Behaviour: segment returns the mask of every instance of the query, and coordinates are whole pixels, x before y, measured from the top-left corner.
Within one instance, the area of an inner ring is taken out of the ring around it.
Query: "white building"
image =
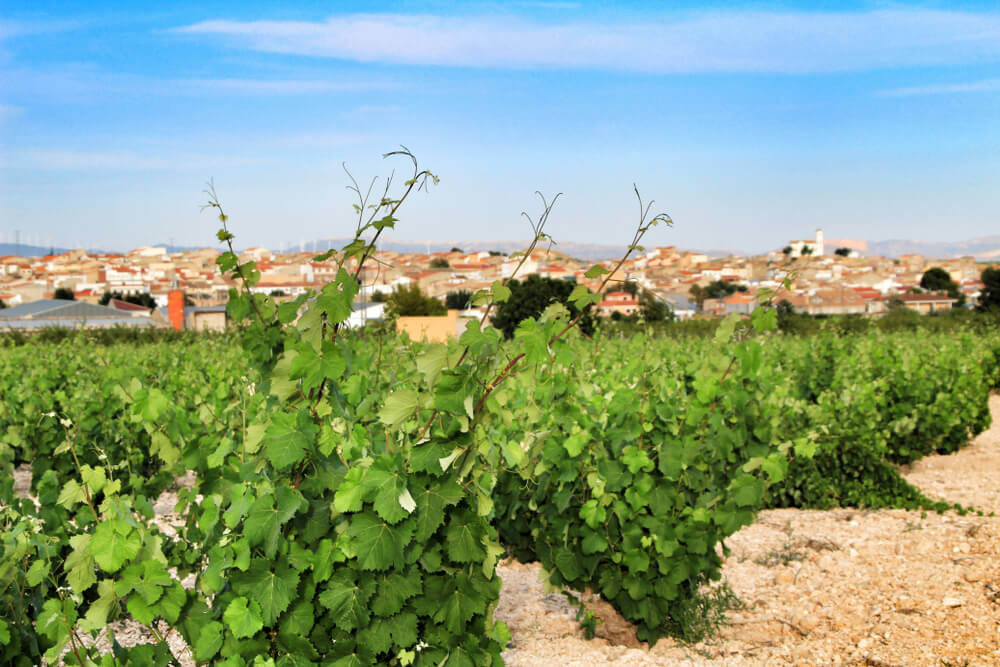
[[[799,257],[803,255],[822,256],[825,252],[823,236],[823,229],[816,229],[815,239],[811,240],[802,240],[790,241],[788,245],[791,248],[790,257]],[[808,246],[811,250],[805,251]]]

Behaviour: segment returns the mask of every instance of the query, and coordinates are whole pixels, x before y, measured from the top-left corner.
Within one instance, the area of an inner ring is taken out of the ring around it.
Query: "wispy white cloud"
[[[61,32],[78,29],[88,24],[77,20],[34,20],[28,21],[22,20],[0,19],[0,41],[12,38],[47,33]]]
[[[232,94],[274,96],[285,96],[392,89],[398,87],[396,83],[385,81],[355,80],[293,79],[283,80],[234,78],[218,78],[216,79],[181,79],[164,82],[170,92],[178,92],[178,89],[196,90],[200,92],[213,92],[219,94]]]
[[[359,134],[328,132],[308,132],[299,134],[272,137],[261,140],[259,144],[266,147],[285,148],[306,148],[319,149],[338,148],[351,145],[355,145],[364,141],[369,137]]]
[[[81,171],[117,170],[130,171],[169,170],[207,167],[237,167],[260,164],[261,160],[239,156],[225,156],[206,154],[188,154],[154,155],[124,150],[98,151],[86,151],[55,149],[25,149],[0,154],[0,168]]]
[[[210,20],[174,29],[176,33],[226,39],[233,45],[260,51],[371,62],[476,67],[514,67],[591,68],[659,73],[690,72],[760,72],[793,73],[852,71],[887,67],[996,61],[1000,55],[1000,13],[950,11],[923,9],[890,9],[864,12],[804,12],[720,11],[693,13],[645,22],[540,22],[507,17],[445,17],[428,15],[358,14],[332,17],[320,22]]]
[[[985,92],[995,92],[1000,91],[1000,79],[995,78],[969,82],[949,84],[937,84],[889,89],[881,91],[877,95],[884,97],[907,97],[933,95],[946,95]]]
[[[407,85],[387,78],[369,78],[342,76],[321,77],[314,74],[283,79],[245,78],[176,78],[170,79],[108,71],[87,63],[61,63],[57,66],[0,68],[0,89],[7,94],[35,100],[59,100],[75,102],[105,102],[108,95],[173,96],[177,95],[271,97],[316,95],[361,92],[401,90]]]

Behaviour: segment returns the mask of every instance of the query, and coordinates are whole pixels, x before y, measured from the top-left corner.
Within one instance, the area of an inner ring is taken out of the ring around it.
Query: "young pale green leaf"
[[[97,564],[105,571],[111,573],[117,572],[125,562],[136,557],[141,549],[141,539],[139,535],[131,526],[119,519],[112,519],[98,524],[90,544],[92,554]]]
[[[589,269],[585,272],[584,276],[589,279],[595,279],[601,276],[610,272],[610,271],[603,266],[598,264],[595,264]]]
[[[223,641],[224,626],[219,621],[212,621],[201,627],[195,642],[194,649],[195,658],[200,661],[206,662],[215,656],[222,647]]]
[[[50,563],[45,560],[36,560],[31,565],[26,573],[25,578],[29,586],[36,587],[47,577],[50,571]]]
[[[71,537],[69,541],[73,550],[66,559],[63,568],[67,573],[67,581],[75,593],[81,594],[97,581],[94,569],[94,559],[90,548],[91,534],[79,534]]]
[[[395,427],[403,423],[417,411],[419,397],[416,391],[404,388],[392,392],[386,399],[384,405],[378,414],[381,421],[388,426]]]
[[[259,603],[241,596],[236,598],[229,603],[223,615],[223,620],[237,639],[252,637],[263,627],[263,620],[261,614],[261,607]]]
[[[763,461],[761,467],[768,476],[772,483],[779,483],[785,479],[787,472],[788,463],[786,458],[780,454],[776,453],[772,453]]]
[[[369,470],[361,466],[355,466],[348,471],[341,482],[337,487],[334,497],[333,507],[340,513],[361,511],[363,503],[367,490],[363,483],[364,478]]]
[[[503,303],[509,300],[512,293],[510,289],[500,281],[498,280],[493,282],[490,289],[494,303]]]
[[[307,412],[292,413],[288,412],[279,412],[271,416],[271,424],[267,427],[263,440],[263,444],[269,461],[279,470],[284,470],[302,461],[313,446],[318,429],[309,417]]]

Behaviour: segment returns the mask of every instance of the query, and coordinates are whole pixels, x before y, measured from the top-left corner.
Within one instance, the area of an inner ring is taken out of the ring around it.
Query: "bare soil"
[[[513,639],[503,657],[510,666],[657,665],[865,665],[873,667],[918,666],[1000,665],[1000,517],[892,510],[871,511],[846,509],[823,511],[782,509],[762,512],[755,523],[732,536],[722,575],[744,606],[728,614],[728,623],[712,641],[690,646],[663,639],[652,648],[636,640],[633,627],[597,596],[583,596],[600,620],[595,639],[586,640],[575,619],[575,612],[562,595],[545,591],[540,565],[506,561],[497,567],[504,584],[495,616],[510,627]],[[954,455],[926,457],[904,471],[906,478],[932,497],[1000,514],[1000,396],[989,399],[995,425]],[[134,622],[116,622],[116,639],[124,645],[152,641],[147,630]],[[175,655],[185,665],[195,664],[180,635],[163,626]],[[177,495],[167,493],[155,503],[163,525],[179,520],[171,513]],[[18,488],[27,488],[24,469],[16,473]]]

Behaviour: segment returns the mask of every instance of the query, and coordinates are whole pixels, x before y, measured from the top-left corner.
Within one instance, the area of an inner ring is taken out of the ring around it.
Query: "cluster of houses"
[[[923,272],[934,266],[946,270],[971,306],[975,304],[982,286],[978,279],[984,266],[971,257],[931,261],[917,254],[892,258],[859,256],[856,251],[829,252],[820,229],[815,238],[790,242],[784,249],[759,256],[711,258],[703,253],[658,246],[630,257],[619,267],[617,258],[599,262],[578,260],[552,250],[536,250],[527,257],[512,257],[496,252],[467,252],[401,253],[380,250],[360,273],[361,288],[351,324],[359,324],[382,317],[382,296],[399,286],[417,286],[424,294],[443,299],[451,292],[486,289],[496,280],[511,277],[519,265],[518,279],[532,274],[579,283],[597,291],[603,279],[588,279],[585,274],[596,262],[613,271],[609,285],[635,284],[649,298],[664,302],[678,318],[718,315],[750,312],[757,304],[756,294],[762,289],[781,290],[780,297],[800,312],[821,315],[844,314],[879,315],[894,301],[920,312],[937,312],[955,307],[957,301],[946,294],[920,292],[918,288]],[[87,326],[173,326],[179,328],[224,328],[224,308],[232,282],[217,269],[218,250],[206,249],[169,253],[162,247],[143,247],[124,254],[95,253],[79,250],[41,257],[0,256],[0,299],[8,308],[0,311],[0,328],[31,328],[54,324],[83,323]],[[241,261],[254,261],[262,277],[253,290],[289,300],[334,278],[334,262],[318,262],[310,252],[276,254],[264,248],[251,248],[241,253]],[[640,309],[639,299],[628,290],[612,287],[596,307],[600,316],[633,315]],[[739,285],[741,290],[718,298],[695,298],[693,288],[721,282]],[[157,307],[149,309],[118,301],[97,305],[107,291],[125,296],[147,294]],[[73,295],[72,308],[53,299],[57,292]],[[781,286],[790,277],[790,288]]]

